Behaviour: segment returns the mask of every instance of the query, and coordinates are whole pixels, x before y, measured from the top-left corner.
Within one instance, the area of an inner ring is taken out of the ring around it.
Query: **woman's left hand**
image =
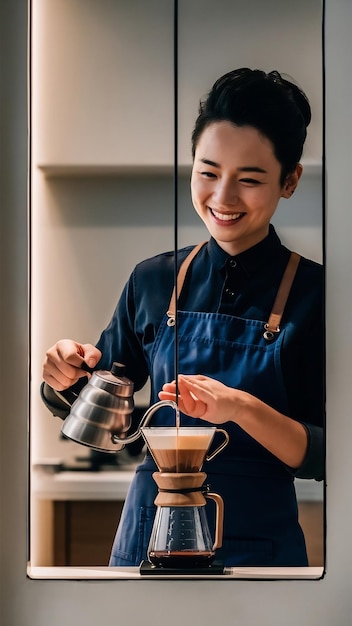
[[[201,375],[179,375],[178,380],[178,395],[177,400],[180,411],[194,418],[200,418],[206,421],[220,424],[234,419],[235,398],[233,396],[237,391],[212,378]],[[176,382],[165,383],[162,390],[159,394],[160,400],[171,400],[176,401]]]

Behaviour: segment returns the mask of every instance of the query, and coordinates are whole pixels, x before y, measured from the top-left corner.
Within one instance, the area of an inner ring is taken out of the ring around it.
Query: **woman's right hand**
[[[87,364],[91,368],[95,368],[101,357],[101,352],[94,346],[90,344],[81,344],[72,340],[65,339],[59,341],[46,352],[46,357],[43,364],[43,377],[44,381],[57,391],[62,391],[75,384],[81,378],[87,375],[87,371],[81,368],[83,363]]]

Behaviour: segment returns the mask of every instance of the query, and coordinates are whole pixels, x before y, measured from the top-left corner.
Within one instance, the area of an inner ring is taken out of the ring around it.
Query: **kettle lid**
[[[125,376],[125,365],[118,362],[114,362],[110,370],[95,370],[92,376],[90,383],[93,387],[98,387],[115,395],[124,396],[132,396],[134,389],[134,383]]]

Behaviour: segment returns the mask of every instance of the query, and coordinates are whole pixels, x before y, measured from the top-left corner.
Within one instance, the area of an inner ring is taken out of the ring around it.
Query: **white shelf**
[[[38,169],[48,178],[65,177],[126,177],[149,176],[173,176],[174,170],[174,166],[170,164],[155,163],[149,164],[128,164],[124,165],[104,164],[47,164],[42,163],[37,165]],[[322,162],[313,160],[302,160],[305,176],[320,176],[322,173]],[[178,175],[185,176],[191,175],[192,163],[178,163]]]
[[[173,175],[173,169],[172,165],[159,164],[155,163],[146,165],[140,164],[112,165],[114,164],[99,165],[95,164],[38,164],[38,169],[44,174],[46,178],[63,177],[125,177],[148,176],[168,176]],[[181,166],[180,171],[185,173],[191,170],[191,165],[187,166]]]

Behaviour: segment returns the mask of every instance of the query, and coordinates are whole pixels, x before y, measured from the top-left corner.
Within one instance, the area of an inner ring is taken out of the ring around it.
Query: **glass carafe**
[[[148,550],[148,558],[153,565],[161,567],[177,568],[181,567],[192,568],[202,567],[211,563],[215,555],[215,548],[209,530],[204,506],[175,507],[159,506],[157,510]]]
[[[154,568],[186,569],[207,568],[213,561],[216,551],[222,544],[223,522],[223,501],[220,495],[209,491],[205,485],[206,473],[201,470],[205,459],[210,460],[226,446],[229,438],[227,432],[214,426],[204,427],[144,427],[140,429],[159,470],[152,475],[158,487],[158,494],[154,501],[157,507],[156,514],[147,551],[148,559]],[[216,506],[215,536],[213,540],[209,530],[206,512],[207,499],[212,499]],[[224,439],[211,454],[207,454],[216,432],[221,433]]]

